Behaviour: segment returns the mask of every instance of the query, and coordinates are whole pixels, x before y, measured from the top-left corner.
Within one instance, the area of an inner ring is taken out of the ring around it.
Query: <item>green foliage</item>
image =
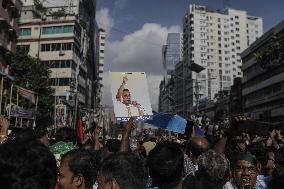
[[[67,14],[64,8],[62,8],[56,11],[51,11],[50,14],[54,19],[57,19],[58,18],[67,16]]]
[[[280,35],[273,35],[266,43],[264,47],[253,54],[255,61],[257,61],[260,65],[262,68],[266,69],[275,67],[280,65],[284,58],[284,54],[283,52],[284,46],[282,45],[284,40],[284,35],[282,34]]]
[[[40,12],[41,13],[46,14],[47,10],[47,8],[43,6],[43,3],[42,5],[41,0],[34,0],[34,3],[36,10]]]
[[[50,71],[47,66],[42,64],[36,59],[28,55],[24,52],[18,51],[14,56],[13,54],[12,61],[10,67],[11,75],[15,77],[15,84],[38,93],[38,103],[37,120],[42,126],[46,126],[51,124],[52,118],[52,113],[54,104],[53,96],[54,90],[49,85],[49,81]]]

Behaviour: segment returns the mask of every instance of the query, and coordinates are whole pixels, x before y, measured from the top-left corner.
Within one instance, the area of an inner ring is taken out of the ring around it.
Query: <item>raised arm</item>
[[[119,88],[117,92],[116,97],[117,101],[118,101],[122,102],[122,98],[124,87],[126,83],[128,80],[127,76],[124,76],[123,79],[122,83]]]
[[[131,132],[134,127],[133,119],[132,117],[128,120],[129,121],[125,123],[121,123],[122,133],[122,137],[120,149],[120,152],[129,152],[130,150],[130,146],[129,142],[130,144],[129,138],[131,134]]]

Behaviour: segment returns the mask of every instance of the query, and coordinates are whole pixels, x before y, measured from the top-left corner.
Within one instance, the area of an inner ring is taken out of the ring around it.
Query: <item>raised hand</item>
[[[123,84],[126,84],[127,80],[128,82],[128,77],[126,76],[124,76],[123,79]]]
[[[10,123],[7,118],[6,118],[2,115],[0,115],[0,134],[3,135],[7,135],[8,133],[8,129],[10,125]]]
[[[141,108],[141,104],[137,101],[133,101],[132,104],[133,106],[137,108]]]

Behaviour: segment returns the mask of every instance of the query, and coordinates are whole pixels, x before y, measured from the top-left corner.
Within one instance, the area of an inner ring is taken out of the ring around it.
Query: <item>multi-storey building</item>
[[[244,11],[227,8],[221,11],[212,10],[205,6],[194,5],[190,5],[189,9],[184,18],[183,35],[183,58],[187,67],[190,67],[193,62],[205,68],[202,72],[198,73],[191,71],[188,73],[188,77],[191,78],[191,82],[186,82],[185,93],[185,97],[188,101],[185,108],[190,110],[192,112],[200,99],[207,97],[214,99],[215,95],[220,91],[229,90],[233,82],[234,78],[242,76],[241,68],[242,64],[240,53],[244,50],[256,39],[262,35],[262,19],[257,17],[248,16],[246,12]]]
[[[15,53],[16,49],[16,43],[18,27],[18,24],[16,20],[20,15],[22,4],[21,0],[0,0],[0,59],[1,69],[4,73],[8,74],[9,72],[8,66],[11,58],[11,53]]]
[[[174,78],[170,78],[167,83],[165,79],[161,81],[160,85],[159,104],[159,112],[166,112],[171,113],[175,112],[175,90],[175,85]]]
[[[186,80],[185,79],[186,71],[187,71],[184,66],[185,66],[184,61],[180,61],[180,62],[176,64],[175,68],[175,72],[174,72],[176,77],[174,77],[175,89],[175,112],[181,116],[186,116],[185,101],[186,103],[185,94],[184,95],[185,88],[184,90]]]
[[[276,124],[283,124],[284,118],[284,47],[284,20],[276,26],[265,33],[262,37],[257,40],[247,49],[241,54],[243,62],[242,71],[243,71],[242,88],[243,112],[253,119]]]
[[[174,83],[174,79],[175,75],[174,73],[176,64],[180,62],[181,58],[181,37],[180,33],[169,33],[167,37],[167,40],[166,45],[163,45],[162,50],[162,56],[164,72],[164,77],[163,82],[162,80],[160,84],[159,107],[159,111],[162,112],[173,112],[174,110],[175,96]]]
[[[34,1],[25,1],[20,21],[20,28],[18,44],[18,48],[25,49],[31,56],[36,57],[48,65],[51,71],[51,86],[55,88],[55,95],[68,100],[72,99],[72,90],[78,94],[79,104],[80,104],[87,108],[93,107],[94,100],[92,100],[93,84],[93,80],[95,68],[93,53],[94,46],[93,26],[93,22],[95,18],[95,2],[90,0],[88,1],[73,0],[72,3],[65,4],[55,1],[51,4],[50,0],[40,5],[35,4]],[[72,88],[77,88],[77,91],[76,91]]]
[[[104,64],[105,50],[106,34],[105,30],[101,29],[98,29],[98,33],[97,48],[97,65],[96,63],[97,69],[97,77],[96,94],[96,106],[102,105],[101,102],[102,102],[103,90],[103,82]]]
[[[31,0],[25,0],[21,15],[19,27],[19,37],[17,47],[25,50],[32,56],[37,58],[42,64],[46,64],[51,69],[51,75],[50,84],[55,90],[55,96],[73,106],[89,109],[93,108],[95,101],[94,97],[95,89],[96,74],[95,61],[95,39],[94,35],[95,31],[95,10],[96,6],[95,1],[89,0],[82,1],[82,0],[61,1],[49,0],[42,3]]]

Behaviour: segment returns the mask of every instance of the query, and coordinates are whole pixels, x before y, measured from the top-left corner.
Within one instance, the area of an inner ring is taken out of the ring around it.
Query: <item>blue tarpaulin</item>
[[[196,137],[202,137],[206,136],[204,135],[204,131],[202,129],[201,130],[197,124],[194,124],[195,136]]]
[[[149,120],[144,122],[160,128],[165,130],[172,131],[174,132],[183,134],[185,131],[186,126],[187,122],[186,119],[185,119],[180,116],[176,114],[166,113],[158,113],[153,115],[153,120]]]

